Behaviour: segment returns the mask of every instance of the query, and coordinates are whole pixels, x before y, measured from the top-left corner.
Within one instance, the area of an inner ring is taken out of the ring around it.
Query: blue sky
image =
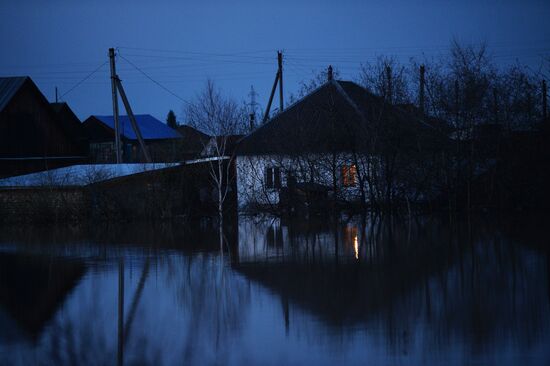
[[[259,104],[265,106],[276,71],[276,50],[283,49],[285,57],[285,96],[297,91],[300,82],[331,63],[340,70],[342,78],[355,79],[361,62],[372,61],[379,55],[390,55],[406,62],[410,57],[435,56],[446,53],[453,37],[467,44],[486,41],[498,64],[505,65],[518,61],[539,70],[545,56],[550,56],[550,1],[500,1],[494,0],[464,1],[286,1],[269,2],[255,1],[56,1],[5,1],[0,4],[0,42],[3,51],[0,60],[0,76],[30,75],[49,100],[53,100],[55,87],[82,120],[91,114],[112,114],[108,63],[75,88],[79,82],[106,61],[108,47],[119,47],[120,54],[165,88],[160,87],[122,58],[118,60],[118,72],[123,82],[135,113],[149,113],[164,121],[169,109],[174,110],[181,121],[182,99],[190,100],[201,90],[207,78],[213,79],[224,92],[242,101],[247,100],[251,84],[256,88]],[[547,61],[543,68],[547,75],[550,68]]]

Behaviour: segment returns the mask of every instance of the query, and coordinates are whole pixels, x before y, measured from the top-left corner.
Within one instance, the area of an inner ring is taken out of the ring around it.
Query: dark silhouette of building
[[[183,136],[179,144],[178,150],[184,160],[196,158],[200,155],[204,148],[207,144],[210,138],[210,136],[188,125],[181,125],[177,127],[177,131]]]
[[[86,150],[79,120],[65,103],[50,104],[32,80],[28,77],[6,77],[0,79],[0,177],[16,175],[80,163],[86,161]]]

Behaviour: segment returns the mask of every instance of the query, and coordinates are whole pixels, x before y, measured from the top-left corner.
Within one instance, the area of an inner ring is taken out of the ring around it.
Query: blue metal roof
[[[164,123],[158,120],[152,116],[147,114],[135,115],[136,122],[144,139],[165,139],[182,138],[181,134],[175,130],[169,127]],[[128,116],[122,114],[119,118],[119,122],[121,133],[125,138],[133,140],[137,139]],[[94,117],[109,127],[114,130],[114,120],[113,116],[100,116],[94,115]]]

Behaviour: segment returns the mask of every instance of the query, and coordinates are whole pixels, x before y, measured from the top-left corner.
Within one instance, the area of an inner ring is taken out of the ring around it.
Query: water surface
[[[242,217],[227,228],[222,252],[214,223],[207,220],[186,225],[129,225],[74,227],[4,227],[0,233],[0,365],[45,364],[111,365],[115,364],[278,365],[375,364],[379,365],[550,364],[550,259],[546,228],[547,218],[517,217],[479,217],[453,220],[431,217],[404,218],[344,217],[336,223],[326,219],[286,220],[270,217]]]

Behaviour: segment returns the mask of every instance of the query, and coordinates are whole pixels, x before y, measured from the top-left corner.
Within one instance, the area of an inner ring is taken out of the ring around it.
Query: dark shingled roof
[[[237,153],[241,155],[268,154],[289,154],[305,152],[320,152],[349,151],[364,148],[376,143],[378,149],[381,145],[402,148],[411,147],[434,148],[446,142],[445,134],[427,118],[423,118],[417,114],[389,104],[381,97],[375,95],[353,82],[332,80],[326,83],[273,118],[265,124],[241,140]]]
[[[0,111],[2,111],[21,87],[28,78],[29,77],[0,77]]]

